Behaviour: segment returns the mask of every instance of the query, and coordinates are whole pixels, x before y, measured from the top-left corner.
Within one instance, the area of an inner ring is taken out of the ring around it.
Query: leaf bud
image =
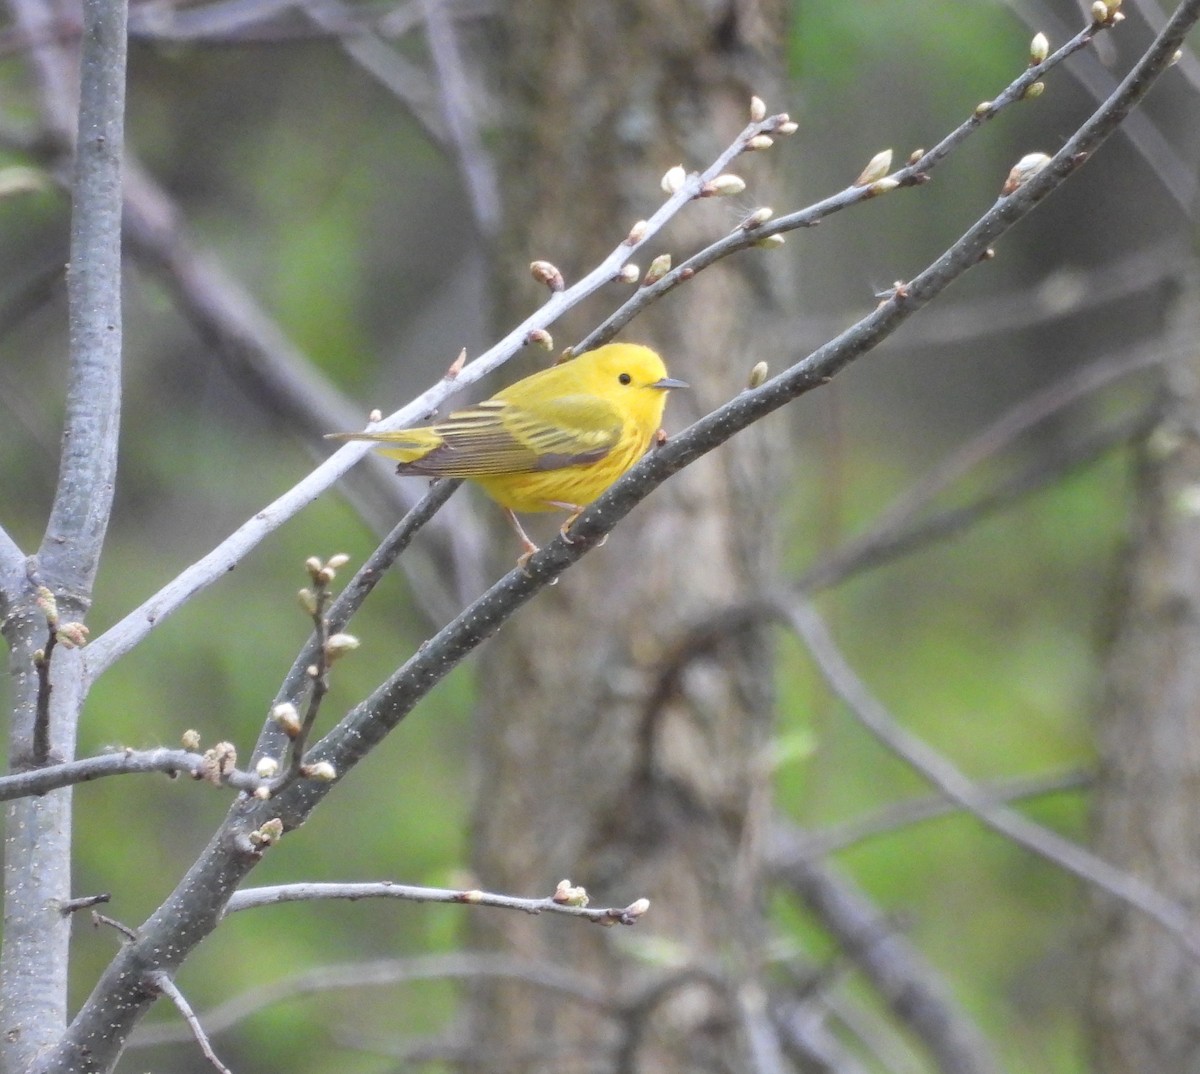
[[[368,417],[368,423],[374,424],[382,420],[382,411],[377,408],[370,411]]]
[[[1027,86],[1022,95],[1022,99],[1035,99],[1041,96],[1045,88],[1045,83],[1041,81],[1037,81]]]
[[[643,240],[646,234],[648,227],[648,222],[645,220],[638,220],[631,228],[625,240],[625,244],[631,246],[635,246]]]
[[[670,271],[672,264],[670,253],[663,253],[653,259],[642,281],[642,286],[648,286],[658,281]]]
[[[650,900],[644,897],[636,900],[625,909],[624,913],[627,918],[636,919],[646,914],[650,908]]]
[[[565,282],[561,273],[556,266],[546,260],[536,260],[530,263],[530,272],[535,280],[546,285],[552,292],[562,292],[565,288]]]
[[[305,561],[305,568],[315,582],[316,576],[322,568],[323,565],[318,557],[314,556],[310,556]]]
[[[571,906],[586,907],[590,899],[585,888],[573,886],[567,878],[557,884],[555,892],[552,898],[555,903]]]
[[[662,190],[669,195],[673,195],[681,190],[685,183],[687,178],[686,172],[682,165],[676,165],[668,170],[661,179]]]
[[[1030,45],[1029,57],[1031,67],[1041,63],[1047,58],[1049,51],[1049,44],[1047,36],[1043,33],[1039,32],[1033,38]]]
[[[748,139],[745,145],[746,151],[756,151],[769,149],[774,145],[774,141],[770,136],[763,134],[759,134]]]
[[[775,133],[780,136],[789,136],[795,133],[798,129],[798,123],[789,119],[786,119],[775,128]]]
[[[1094,0],[1091,6],[1090,11],[1092,18],[1095,23],[1100,24],[1107,22],[1110,13],[1108,4],[1103,0]]]
[[[302,765],[300,769],[301,775],[309,779],[320,782],[333,782],[337,777],[336,769],[329,761],[320,761],[310,764]]]
[[[324,647],[326,657],[330,663],[344,655],[360,647],[360,641],[356,636],[346,633],[335,633],[328,638]]]
[[[335,571],[346,565],[351,560],[349,554],[343,553],[339,553],[330,557],[326,564],[327,568]]]
[[[255,771],[260,778],[269,779],[273,777],[278,773],[279,767],[278,761],[272,757],[262,757],[256,762]]]
[[[764,101],[757,96],[752,96],[750,103],[750,117],[751,121],[757,123],[762,121],[766,115],[766,106]]]
[[[746,188],[745,181],[740,177],[729,172],[718,176],[709,182],[705,183],[701,190],[701,197],[718,196],[730,196],[742,193]]]
[[[1030,153],[1017,162],[1010,171],[1002,188],[1001,195],[1006,196],[1011,194],[1027,182],[1050,162],[1050,157],[1044,153]]]
[[[184,749],[193,752],[197,751],[200,747],[201,741],[201,737],[198,731],[194,729],[188,729],[181,735],[181,743]]]
[[[56,631],[57,641],[66,648],[80,648],[86,645],[90,631],[84,623],[76,621],[60,624]]]
[[[747,385],[748,389],[754,389],[760,386],[767,379],[769,368],[767,361],[758,361],[752,368],[749,375]]]
[[[626,263],[618,273],[616,278],[621,282],[629,284],[637,283],[640,278],[640,269],[636,264]]]
[[[547,351],[553,350],[553,340],[551,335],[545,328],[532,329],[525,337],[525,343],[531,345],[536,345]]]
[[[993,110],[993,103],[990,99],[980,102],[974,109],[973,114],[977,117],[984,117]]]
[[[294,738],[300,734],[302,726],[297,708],[292,702],[284,702],[274,706],[271,712],[271,718],[290,738]]]
[[[756,229],[769,220],[773,215],[773,209],[766,207],[760,207],[744,218],[738,225],[738,229],[748,231]]]
[[[316,596],[311,589],[304,587],[299,590],[297,594],[298,600],[302,608],[310,615],[315,615],[318,609]]]
[[[873,182],[868,189],[868,196],[873,197],[885,194],[897,188],[900,184],[899,180],[892,177],[886,177]]]
[[[767,249],[777,249],[786,243],[786,237],[782,234],[777,233],[763,237],[755,241],[753,245],[760,248]]]
[[[249,840],[256,847],[268,847],[279,841],[283,833],[283,824],[280,818],[272,818],[264,823],[260,828],[250,833]]]
[[[893,152],[890,148],[875,154],[852,185],[858,187],[868,186],[887,175],[891,168],[893,156]]]
[[[38,586],[36,592],[36,604],[45,617],[49,626],[53,627],[57,625],[59,615],[56,598],[52,591],[44,586]]]

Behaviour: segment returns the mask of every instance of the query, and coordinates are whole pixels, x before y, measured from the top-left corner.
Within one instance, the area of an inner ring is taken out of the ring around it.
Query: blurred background
[[[540,45],[523,20],[548,15],[486,0],[388,4],[154,3],[132,6],[128,129],[145,229],[131,235],[125,297],[127,374],[117,503],[90,621],[94,637],[303,476],[328,451],[319,434],[359,426],[373,407],[389,412],[438,378],[463,347],[473,357],[545,298],[525,266],[545,257],[575,277],[662,201],[655,177],[677,160],[629,137],[637,180],[620,190],[620,215],[544,216],[533,192],[554,188],[529,130],[511,131],[521,87],[581,57],[550,48],[535,71],[527,57]],[[842,376],[767,419],[770,503],[768,564],[728,604],[809,582],[855,670],[901,722],[979,781],[1033,780],[1026,813],[1072,838],[1087,841],[1094,716],[1103,690],[1105,641],[1114,631],[1133,495],[1130,438],[1146,421],[1195,255],[1197,66],[1191,52],[1072,182],[998,243],[995,256]],[[1086,1002],[1089,897],[1076,880],[954,811],[922,819],[930,788],[834,702],[794,636],[764,626],[769,723],[754,747],[777,814],[926,961],[1004,1072],[1090,1070]],[[677,259],[725,233],[759,203],[790,212],[847,186],[879,150],[894,147],[897,162],[936,142],[1024,70],[1035,31],[1058,45],[1085,24],[1076,2],[796,0],[775,15],[771,81],[749,87],[800,124],[797,135],[737,164],[749,188],[732,202],[693,207],[662,239]],[[1029,151],[1053,153],[1144,50],[1161,15],[1152,3],[1126,3],[1126,22],[1050,74],[1044,94],[989,121],[922,186],[897,191],[791,235],[782,250],[745,252],[749,291],[770,292],[771,317],[740,319],[714,375],[694,369],[675,295],[660,303],[653,333],[674,375],[701,383],[695,398],[668,407],[668,432],[737,393],[757,359],[781,370],[872,309],[876,294],[917,273],[995,201],[1009,168]],[[217,1052],[234,1071],[452,1069],[437,1048],[460,1013],[460,986],[444,980],[313,991],[323,967],[462,952],[472,912],[459,908],[364,902],[265,909],[231,919],[187,963],[179,982],[198,1012],[283,981],[279,997],[213,1037]],[[177,743],[187,727],[249,753],[274,692],[309,627],[294,598],[306,556],[348,552],[358,564],[422,483],[383,474],[316,502],[118,663],[95,686],[80,733],[80,753]],[[256,872],[253,881],[386,879],[439,886],[496,886],[470,845],[488,678],[468,660]],[[68,197],[52,183],[0,198],[0,522],[24,548],[36,548],[53,493],[64,385]],[[113,892],[111,915],[134,925],[162,901],[223,817],[229,798],[208,788],[137,776],[78,788],[76,893]],[[337,669],[326,718],[345,712],[502,570],[516,554],[489,504],[466,488],[353,624],[364,645]],[[786,887],[761,882],[762,957],[800,997],[819,996],[834,1058],[782,1068],[914,1072],[952,1069],[901,1021],[814,908]],[[1046,414],[1019,437],[995,433],[917,521],[1018,483],[1026,490],[944,539],[918,538],[910,553],[838,572],[836,556],[946,459],[1036,397]],[[39,92],[24,33],[14,20],[0,32],[0,167],[39,167]],[[648,0],[612,8],[630,54],[607,53],[613,80],[662,80],[635,13],[687,21],[695,4]],[[275,374],[222,331],[230,308],[267,325],[294,364]],[[77,922],[74,997],[83,1001],[119,938]],[[180,1033],[179,1042],[129,1050],[121,1069],[210,1069]],[[603,940],[651,969],[679,958],[641,926]],[[611,285],[554,334],[559,349],[575,341],[628,295]],[[669,916],[671,886],[644,875],[593,894],[607,905],[645,896]],[[690,496],[681,476],[639,506],[631,524]],[[600,556],[614,569],[639,559],[619,528]],[[567,175],[563,187],[608,197],[603,174]],[[593,121],[583,92],[563,103],[581,137]],[[483,387],[488,392],[546,360],[530,353]],[[532,919],[548,945],[582,923]],[[528,192],[504,155],[530,151]],[[717,149],[736,135],[745,113],[711,133]],[[603,63],[586,69],[597,101],[606,95]],[[518,925],[499,911],[474,910],[499,931]],[[172,1011],[155,1009],[152,1026],[180,1029]],[[568,37],[579,7],[561,3]],[[518,614],[536,619],[550,593]]]

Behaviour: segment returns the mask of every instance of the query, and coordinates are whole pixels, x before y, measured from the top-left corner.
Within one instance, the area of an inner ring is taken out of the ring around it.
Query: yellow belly
[[[636,462],[644,452],[646,444],[635,442],[625,447],[619,447],[607,457],[590,464],[529,473],[482,475],[471,478],[495,501],[519,514],[561,510],[562,503],[582,508],[597,498]]]

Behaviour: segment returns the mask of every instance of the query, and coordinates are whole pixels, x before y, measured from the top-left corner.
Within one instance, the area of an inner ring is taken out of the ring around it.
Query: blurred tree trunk
[[[614,1003],[630,1006],[617,1020],[542,990],[488,983],[474,995],[472,1035],[482,1070],[590,1070],[615,1068],[661,1072],[743,1071],[749,1068],[747,1026],[761,1009],[751,983],[760,958],[762,903],[758,865],[769,774],[764,762],[773,694],[768,642],[753,630],[715,640],[673,679],[660,671],[688,624],[722,604],[761,591],[771,578],[770,457],[765,432],[755,429],[656,492],[595,552],[502,632],[483,660],[473,862],[481,884],[499,890],[546,894],[564,876],[587,887],[595,905],[622,905],[644,895],[654,906],[634,930],[604,930],[571,922],[476,915],[476,945],[555,963],[607,985]],[[673,164],[702,168],[747,123],[752,92],[778,112],[784,5],[776,0],[624,0],[611,4],[532,0],[504,15],[501,82],[505,130],[499,144],[505,223],[496,250],[500,324],[507,327],[543,297],[525,270],[533,258],[550,259],[571,279],[590,267],[660,203],[659,177]],[[758,251],[703,273],[623,333],[622,339],[651,343],[693,391],[672,393],[666,424],[672,429],[740,391],[764,344],[761,319],[784,258]],[[652,253],[671,252],[676,261],[736,225],[748,206],[709,201],[690,206]],[[753,205],[769,203],[775,151],[741,157],[732,169],[746,176]],[[697,980],[638,1002],[646,982],[682,965],[700,967],[729,983]],[[554,327],[556,350],[578,339],[609,307],[608,302]],[[517,550],[508,532],[496,542],[508,564]]]
[[[1100,771],[1095,804],[1096,847],[1101,854],[1193,910],[1200,910],[1200,629],[1200,352],[1197,348],[1200,295],[1194,281],[1179,304],[1183,313],[1173,341],[1179,354],[1168,363],[1161,420],[1140,451],[1135,526],[1121,617],[1111,656],[1099,728]],[[1096,1067],[1103,1074],[1195,1074],[1200,1068],[1200,964],[1170,935],[1123,902],[1097,900],[1097,939],[1089,1002]]]

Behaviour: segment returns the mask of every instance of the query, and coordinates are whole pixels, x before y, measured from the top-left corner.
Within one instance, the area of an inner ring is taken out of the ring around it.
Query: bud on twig
[[[762,121],[766,115],[766,106],[764,101],[757,96],[752,96],[750,104],[750,117],[751,121],[757,123]]]
[[[271,712],[271,719],[291,738],[296,738],[301,732],[302,726],[298,711],[295,705],[289,702],[285,702],[275,705]]]
[[[553,340],[551,335],[544,327],[530,330],[525,339],[526,344],[536,345],[547,351],[553,350]]]
[[[256,775],[264,779],[269,779],[275,776],[279,769],[279,763],[275,758],[269,757],[262,757],[257,762],[255,768]]]
[[[642,287],[648,286],[658,281],[670,271],[672,264],[671,254],[665,253],[659,255],[653,259],[642,281]]]
[[[584,887],[576,887],[572,885],[568,878],[559,882],[552,898],[555,903],[572,906],[585,907],[589,904],[589,897]]]
[[[759,227],[773,216],[773,210],[768,207],[760,207],[751,213],[739,223],[738,229],[747,231],[755,229]]]
[[[535,280],[546,285],[552,292],[562,292],[565,288],[565,282],[561,273],[552,263],[542,260],[535,260],[530,265],[530,272]]]
[[[361,645],[359,639],[353,635],[346,633],[337,633],[332,635],[327,639],[324,649],[327,660],[332,663],[342,656],[356,649]]]
[[[744,148],[748,151],[757,151],[771,148],[774,144],[773,140],[769,135],[761,134],[752,137],[747,140]]]
[[[748,379],[747,388],[754,389],[760,386],[767,379],[769,368],[767,361],[759,361],[751,369]]]
[[[57,642],[67,648],[80,648],[86,645],[90,631],[84,623],[76,621],[60,624],[56,631]]]
[[[333,782],[337,777],[336,770],[330,762],[322,761],[314,763],[302,765],[300,769],[301,775],[312,780],[322,782]]]
[[[648,222],[645,220],[638,220],[631,228],[625,240],[625,244],[631,246],[635,246],[643,240],[648,228]]]
[[[464,346],[458,355],[448,368],[444,376],[445,380],[455,380],[459,375],[465,366],[467,355],[467,351]]]
[[[36,591],[36,604],[45,617],[48,625],[52,628],[57,625],[59,615],[57,605],[56,598],[51,590],[44,586],[39,586]]]
[[[682,165],[676,165],[668,170],[664,175],[661,181],[662,190],[669,195],[673,195],[681,190],[685,183],[687,178],[686,172]]]
[[[1011,194],[1027,182],[1050,162],[1051,158],[1046,153],[1031,153],[1022,158],[1010,171],[1002,188],[1001,195],[1006,196]]]
[[[737,175],[727,173],[718,176],[703,185],[700,193],[700,197],[723,196],[728,196],[740,194],[746,189],[745,181]]]
[[[617,275],[617,280],[624,283],[632,284],[637,283],[640,277],[640,269],[636,264],[630,263],[626,263],[621,269]]]
[[[184,749],[193,752],[199,749],[201,742],[201,737],[198,731],[194,729],[187,729],[181,737],[181,743]]]
[[[1049,51],[1049,44],[1048,39],[1044,33],[1038,32],[1031,41],[1029,55],[1030,61],[1030,65],[1034,66],[1041,63],[1047,58]]]
[[[890,148],[876,154],[868,163],[859,176],[852,185],[858,187],[868,186],[883,178],[890,171],[894,152]]]
[[[1045,83],[1039,80],[1029,85],[1024,91],[1022,95],[1022,99],[1035,99],[1041,96],[1045,88]]]

